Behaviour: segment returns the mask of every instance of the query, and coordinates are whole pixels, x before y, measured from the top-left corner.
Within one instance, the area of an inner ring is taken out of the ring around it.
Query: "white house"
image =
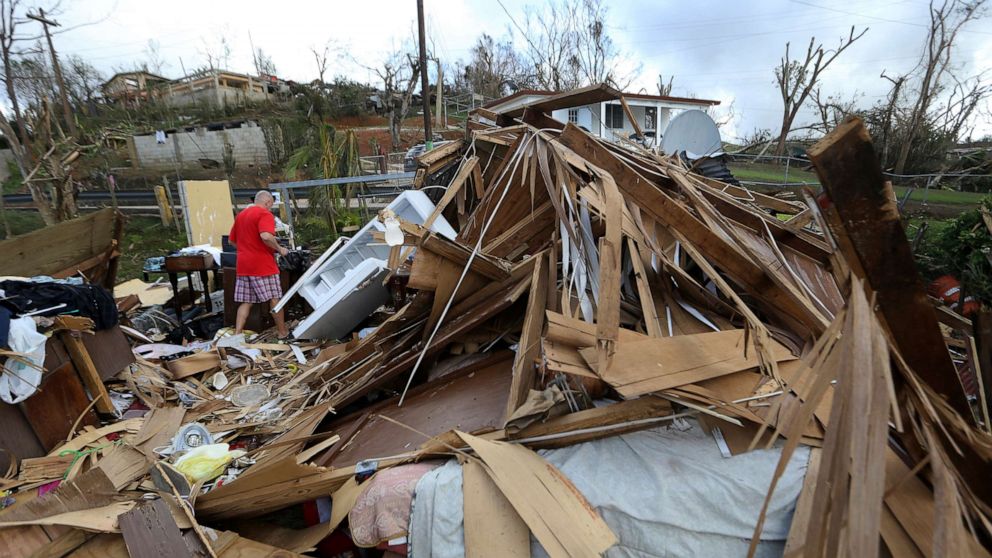
[[[618,98],[594,103],[555,109],[550,113],[553,118],[562,122],[571,122],[602,138],[613,141],[620,137],[626,138],[636,133]],[[646,138],[657,140],[659,130],[663,134],[673,116],[682,111],[694,109],[705,110],[712,106],[718,105],[721,101],[634,93],[624,93],[623,96]],[[497,113],[509,113],[560,94],[543,90],[522,89],[510,95],[490,102],[483,107]]]

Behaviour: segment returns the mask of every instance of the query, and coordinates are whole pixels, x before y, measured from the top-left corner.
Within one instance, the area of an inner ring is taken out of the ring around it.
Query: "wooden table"
[[[183,256],[166,256],[164,269],[160,271],[143,271],[144,280],[148,282],[148,273],[163,273],[168,276],[174,295],[173,300],[175,309],[180,325],[183,325],[182,314],[182,308],[179,296],[178,279],[180,273],[185,273],[190,291],[194,302],[197,294],[193,286],[191,274],[195,272],[199,274],[203,289],[204,305],[205,310],[209,313],[213,311],[210,293],[210,289],[208,272],[218,270],[210,253],[201,255]]]

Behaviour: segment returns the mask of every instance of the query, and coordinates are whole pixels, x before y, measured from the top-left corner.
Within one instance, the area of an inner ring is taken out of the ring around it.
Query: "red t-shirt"
[[[275,235],[275,222],[274,217],[270,211],[257,205],[252,205],[238,214],[229,235],[230,241],[236,245],[237,255],[236,272],[238,276],[266,276],[280,273],[272,249],[262,241],[260,234],[266,232]]]

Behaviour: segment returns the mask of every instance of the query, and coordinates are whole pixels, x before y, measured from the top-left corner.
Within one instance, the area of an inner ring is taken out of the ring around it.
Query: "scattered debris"
[[[5,413],[4,450],[18,457],[1,483],[14,502],[0,514],[0,539],[41,555],[258,555],[333,554],[357,544],[404,556],[410,552],[476,556],[529,556],[534,543],[553,556],[597,556],[612,548],[665,546],[673,555],[777,554],[877,556],[882,542],[890,555],[986,555],[992,489],[985,478],[992,451],[987,415],[973,413],[958,373],[962,361],[976,367],[969,320],[944,307],[939,318],[914,269],[906,237],[861,121],[848,120],[809,151],[827,195],[790,202],[695,173],[692,153],[659,154],[636,145],[614,145],[547,116],[557,105],[610,98],[610,88],[598,86],[552,97],[508,115],[479,110],[468,118],[465,138],[418,156],[418,191],[405,192],[349,240],[339,241],[303,273],[278,308],[299,295],[311,305],[289,342],[278,342],[271,331],[233,335],[226,329],[191,342],[148,343],[162,332],[141,307],[169,306],[156,288],[128,281],[117,294],[141,299],[108,325],[49,309],[33,318],[48,338],[39,391]],[[113,329],[128,360],[100,359],[82,338]],[[66,394],[69,417],[54,416],[55,401],[31,405],[55,390]],[[30,366],[30,357],[7,351],[7,361]],[[302,506],[306,520],[279,517]],[[40,526],[65,526],[53,536]],[[133,327],[130,342],[118,323]]]

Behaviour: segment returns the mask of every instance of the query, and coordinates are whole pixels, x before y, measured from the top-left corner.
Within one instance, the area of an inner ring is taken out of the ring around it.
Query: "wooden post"
[[[429,78],[427,72],[427,63],[425,37],[424,10],[423,0],[417,0],[419,40],[419,64],[421,75],[421,84],[422,104],[425,138],[425,151],[429,151],[433,149],[433,145],[430,109],[430,99]]]
[[[172,224],[173,216],[171,204],[166,192],[165,186],[157,185],[154,189],[161,220],[164,226],[168,226]]]
[[[163,183],[167,201],[170,208],[171,208],[170,213],[176,228],[177,233],[181,233],[180,221],[179,217],[178,210],[172,206],[172,196],[168,178],[166,175],[163,175]]]

